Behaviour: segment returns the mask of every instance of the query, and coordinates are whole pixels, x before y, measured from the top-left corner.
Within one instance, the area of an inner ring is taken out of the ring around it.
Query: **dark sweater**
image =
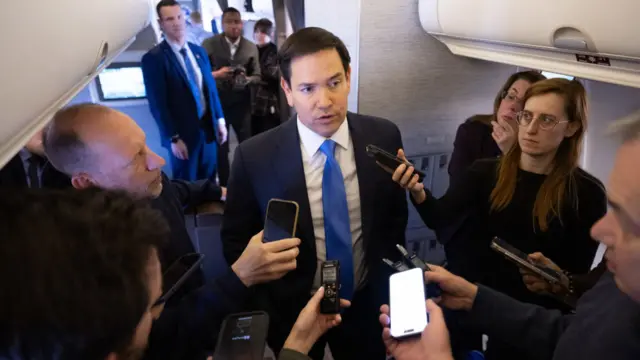
[[[453,181],[445,195],[439,199],[428,196],[426,201],[416,207],[426,225],[436,230],[448,225],[461,211],[469,211],[471,219],[462,226],[468,227],[464,232],[469,237],[460,240],[465,250],[464,259],[448,259],[455,263],[466,262],[466,269],[462,275],[472,281],[480,282],[521,301],[537,304],[551,308],[565,308],[561,303],[548,297],[534,294],[525,287],[518,267],[490,249],[490,242],[493,236],[498,236],[526,253],[541,252],[562,268],[576,274],[588,273],[598,246],[589,233],[591,226],[604,215],[607,209],[604,187],[598,180],[579,168],[575,170],[576,197],[568,196],[561,211],[562,222],[557,218],[551,218],[547,232],[540,230],[533,218],[532,211],[537,193],[546,176],[520,170],[514,195],[510,204],[502,211],[490,211],[490,194],[496,184],[498,159],[477,161],[459,180]]]
[[[499,339],[517,348],[531,360],[601,360],[605,359],[618,360],[640,360],[640,306],[617,288],[612,274],[607,272],[603,275],[598,283],[580,299],[575,315],[562,315],[559,311],[547,310],[537,306],[520,303],[486,287],[480,286],[472,311],[468,314],[467,325],[486,334],[492,339]],[[511,359],[522,359],[522,357],[512,357]]]
[[[170,300],[159,319],[154,322],[149,340],[149,345],[144,359],[181,360],[201,359],[207,351],[212,350],[222,321],[227,314],[241,310],[249,292],[233,271],[229,268],[227,272],[215,279],[205,279],[200,271],[193,275]],[[182,255],[195,251],[185,225],[183,209],[188,206],[193,206],[220,199],[220,188],[208,180],[203,180],[196,182],[188,182],[177,180],[171,181],[163,174],[163,190],[160,196],[152,201],[152,206],[163,213],[170,228],[170,243],[158,252],[164,269]]]

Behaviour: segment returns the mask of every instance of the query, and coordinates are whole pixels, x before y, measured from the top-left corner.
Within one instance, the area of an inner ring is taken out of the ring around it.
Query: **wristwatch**
[[[176,143],[180,140],[180,136],[179,135],[175,135],[171,137],[171,143]]]

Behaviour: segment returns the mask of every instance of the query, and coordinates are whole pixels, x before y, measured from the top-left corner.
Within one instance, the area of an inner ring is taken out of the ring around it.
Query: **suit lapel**
[[[189,82],[186,73],[173,50],[169,44],[165,40],[161,44],[165,55],[170,61],[181,76],[188,88],[189,86]]]
[[[372,228],[372,214],[375,196],[375,180],[371,177],[377,171],[375,162],[366,155],[366,146],[372,141],[370,136],[366,129],[366,124],[361,123],[362,119],[356,114],[349,112],[347,116],[348,120],[349,128],[354,150],[357,176],[358,176],[360,204],[362,223],[364,245],[367,246],[367,242],[371,237],[370,231]]]
[[[18,184],[21,186],[28,187],[27,178],[27,174],[24,167],[22,160],[19,154],[11,159],[0,171],[4,179],[7,179],[7,185],[11,185]]]
[[[281,187],[282,193],[285,199],[295,201],[299,204],[298,237],[302,239],[309,239],[306,245],[311,247],[315,254],[315,239],[304,170],[296,119],[294,117],[285,123],[279,130],[282,134],[272,163],[276,173],[278,183]]]

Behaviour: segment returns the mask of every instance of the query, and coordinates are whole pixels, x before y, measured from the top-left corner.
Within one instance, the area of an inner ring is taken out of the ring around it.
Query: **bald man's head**
[[[44,145],[46,154],[54,166],[71,177],[75,188],[85,188],[95,186],[107,189],[120,189],[141,197],[154,197],[159,195],[162,189],[160,168],[164,165],[165,161],[146,146],[146,136],[137,124],[125,114],[105,106],[87,103],[68,107],[59,111],[53,118],[45,132]]]

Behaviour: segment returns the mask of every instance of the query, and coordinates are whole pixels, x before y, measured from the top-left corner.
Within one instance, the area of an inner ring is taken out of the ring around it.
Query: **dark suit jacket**
[[[0,187],[15,187],[24,188],[28,187],[27,177],[21,157],[16,154],[0,171]],[[72,186],[70,178],[53,167],[53,166],[50,162],[46,161],[43,167],[41,178],[42,186],[43,188],[54,189],[64,189]]]
[[[171,47],[167,42],[163,41],[144,55],[142,59],[142,67],[147,97],[152,114],[159,126],[163,144],[168,147],[172,136],[179,135],[187,145],[192,145],[197,143],[201,135],[201,131],[204,131],[205,139],[208,143],[215,141],[217,135],[218,119],[224,117],[211,67],[206,53],[202,47],[191,43],[187,43],[200,67],[203,79],[203,88],[207,109],[203,122],[198,115],[195,100],[189,87],[187,75]]]
[[[309,299],[317,264],[315,239],[303,167],[297,123],[294,118],[277,127],[243,142],[236,150],[230,177],[223,225],[221,233],[225,256],[230,264],[236,261],[252,236],[262,230],[268,201],[272,198],[277,198],[296,201],[300,206],[297,235],[301,240],[296,270],[289,273],[280,280],[256,287],[263,302],[261,306],[270,313],[271,324],[281,328],[269,330],[286,337],[299,313]],[[400,259],[395,244],[404,244],[408,210],[405,191],[391,180],[391,176],[378,167],[374,160],[368,157],[365,150],[366,145],[375,144],[391,152],[395,152],[403,146],[399,129],[389,120],[349,113],[347,117],[354,149],[360,193],[365,263],[368,269],[368,281],[381,289],[388,285],[386,268],[382,267],[382,257]]]
[[[640,305],[619,290],[611,273],[605,273],[597,284],[579,300],[575,315],[562,315],[558,310],[548,310],[535,305],[522,303],[488,288],[480,286],[471,312],[466,315],[466,326],[476,329],[490,337],[517,347],[527,354],[529,360],[571,360],[575,359],[588,360],[614,359],[619,360],[633,360],[640,359]]]
[[[207,52],[214,71],[226,66],[234,66],[239,65],[244,67],[247,75],[253,83],[258,83],[261,78],[261,71],[257,46],[252,42],[243,37],[240,38],[240,43],[233,59],[231,57],[230,47],[225,38],[224,34],[220,34],[203,41],[202,46]],[[250,100],[250,90],[248,86],[241,90],[234,89],[232,82],[229,80],[217,80],[218,88],[220,92],[221,101],[227,106],[239,102]]]
[[[221,322],[226,315],[239,309],[244,302],[248,291],[233,271],[229,270],[216,279],[205,279],[200,270],[195,274],[173,295],[159,319],[154,322],[145,359],[180,360],[198,359],[214,347]],[[220,188],[208,180],[189,182],[178,180],[170,181],[163,173],[163,190],[160,196],[152,201],[152,206],[163,214],[170,228],[170,243],[158,252],[163,270],[184,254],[195,252],[193,244],[186,229],[183,208],[221,199],[220,198]]]

